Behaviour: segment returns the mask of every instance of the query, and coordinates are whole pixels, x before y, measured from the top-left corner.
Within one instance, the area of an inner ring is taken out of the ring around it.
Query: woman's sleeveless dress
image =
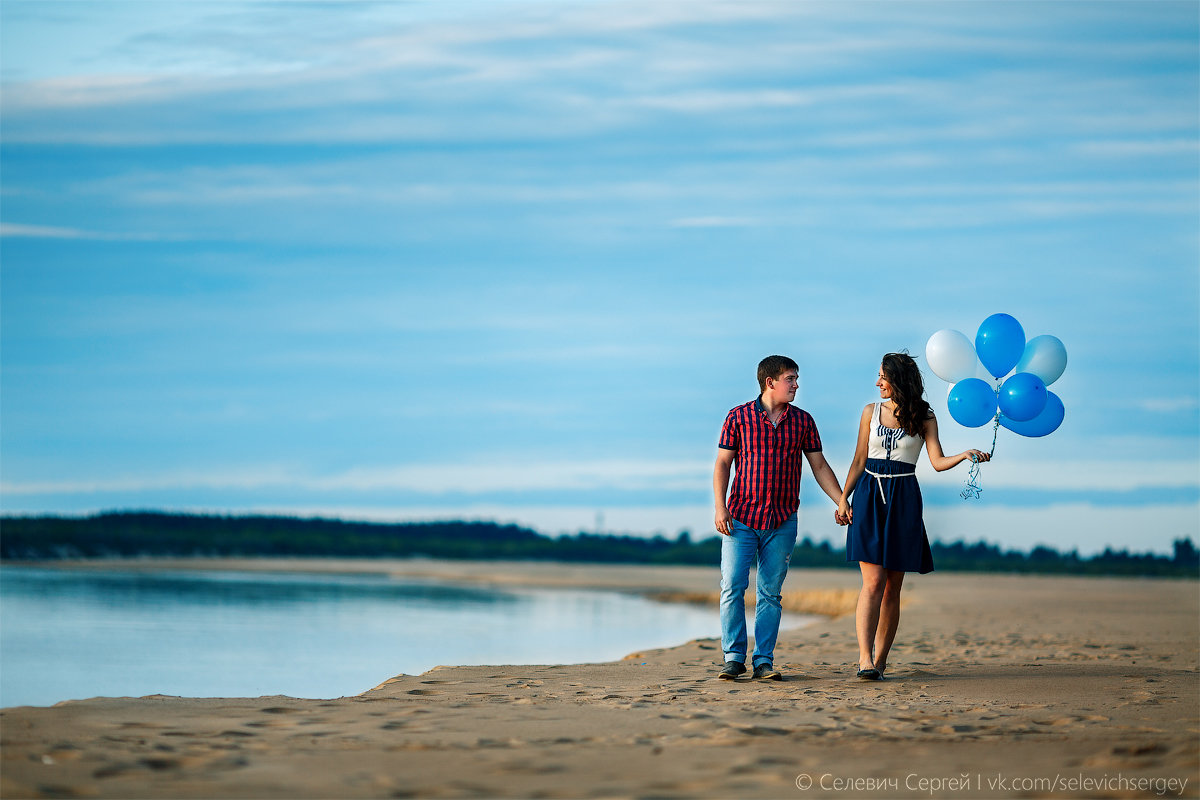
[[[902,429],[883,426],[880,419],[881,405],[877,403],[874,410],[865,471],[856,484],[852,498],[853,520],[847,531],[847,561],[859,561],[879,565],[890,570],[925,573],[933,571],[933,562],[922,514],[924,505],[914,469],[924,443],[923,437],[907,435]]]

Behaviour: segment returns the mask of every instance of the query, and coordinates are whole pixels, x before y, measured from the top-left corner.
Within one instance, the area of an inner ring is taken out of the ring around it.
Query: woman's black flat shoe
[[[883,680],[882,674],[876,669],[862,669],[858,670],[857,677],[864,680],[878,681]]]

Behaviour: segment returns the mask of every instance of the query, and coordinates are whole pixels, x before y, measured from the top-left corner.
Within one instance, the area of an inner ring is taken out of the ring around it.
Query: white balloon
[[[982,362],[977,360],[977,370],[975,376],[982,380],[995,390],[998,390],[1007,379],[1017,372],[1011,371],[1005,375],[998,378],[992,375],[988,369]]]
[[[942,329],[932,335],[927,343],[925,352],[928,365],[938,377],[952,384],[975,375],[977,358],[973,344],[963,333],[952,329]]]
[[[1036,375],[1047,387],[1055,382],[1064,372],[1067,364],[1067,353],[1064,345],[1057,337],[1050,335],[1040,335],[1028,342],[1021,358],[1016,367],[1016,372],[1027,372]]]

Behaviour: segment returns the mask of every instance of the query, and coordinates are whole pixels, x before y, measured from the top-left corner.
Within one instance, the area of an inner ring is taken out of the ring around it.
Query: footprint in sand
[[[553,774],[565,771],[566,767],[562,764],[554,763],[538,762],[523,760],[505,763],[498,766],[501,771],[513,773],[539,775]]]
[[[1083,762],[1085,766],[1096,768],[1131,767],[1147,768],[1156,766],[1162,763],[1161,757],[1170,752],[1170,748],[1164,744],[1151,742],[1139,745],[1128,745],[1116,746]]]
[[[965,725],[932,725],[922,726],[919,730],[924,733],[933,733],[943,735],[951,735],[974,732],[979,729],[975,726]]]
[[[1030,720],[1035,724],[1045,726],[1051,726],[1058,727],[1072,724],[1078,721],[1077,717],[1060,717],[1048,719],[1040,719]]]
[[[138,770],[137,765],[127,762],[118,762],[101,766],[92,772],[92,777],[101,780],[109,778],[121,776]]]
[[[93,771],[92,776],[97,779],[104,779],[118,777],[133,773],[150,771],[161,772],[180,769],[186,766],[197,766],[203,764],[206,770],[226,770],[242,768],[249,764],[249,760],[241,756],[227,756],[209,760],[198,758],[181,759],[158,757],[150,757],[141,759],[136,762],[116,762],[102,766]]]
[[[69,743],[63,743],[55,746],[41,756],[42,763],[49,765],[76,760],[82,755],[82,750],[78,747]]]
[[[325,717],[314,717],[299,721],[297,724],[300,726],[323,725],[329,723],[329,718]]]
[[[1123,698],[1126,702],[1121,704],[1122,706],[1134,704],[1147,705],[1156,705],[1161,704],[1161,701],[1155,692],[1144,690],[1140,690],[1129,693]]]
[[[785,756],[773,755],[769,755],[758,758],[754,763],[762,767],[779,766],[787,766],[799,764],[800,762],[797,758]]]

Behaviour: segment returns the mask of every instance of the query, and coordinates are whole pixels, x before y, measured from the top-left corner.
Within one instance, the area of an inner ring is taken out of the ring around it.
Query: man
[[[744,594],[748,586],[750,569],[757,559],[758,569],[754,631],[753,678],[782,680],[782,676],[773,666],[773,654],[781,617],[781,590],[797,536],[797,517],[803,453],[819,486],[837,505],[841,496],[841,485],[823,456],[819,434],[812,416],[791,404],[798,389],[798,366],[790,357],[774,355],[763,359],[758,366],[759,397],[728,412],[721,434],[713,478],[716,530],[722,535],[720,616],[725,664],[717,677],[733,681],[746,671],[747,637]],[[737,464],[731,493],[729,484],[732,465]]]

